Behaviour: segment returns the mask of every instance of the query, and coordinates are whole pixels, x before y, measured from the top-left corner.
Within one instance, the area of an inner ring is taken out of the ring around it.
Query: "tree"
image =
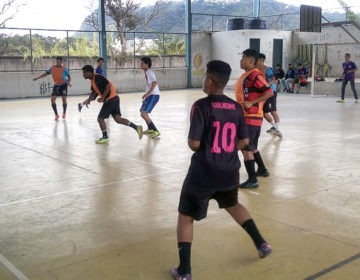
[[[338,0],[339,4],[344,8],[346,14],[346,18],[349,22],[350,21],[360,22],[360,20],[359,16],[356,15],[355,12],[353,12],[344,0]]]
[[[0,28],[4,28],[6,26],[6,22],[10,20],[14,17],[14,15],[19,9],[21,5],[16,5],[16,0],[4,0],[4,1],[0,6]],[[3,33],[0,36],[1,43],[0,50],[0,55],[2,55],[6,50],[8,46],[8,35]],[[15,8],[15,10],[11,9]]]
[[[133,0],[105,0],[105,13],[114,21],[115,29],[117,33],[117,38],[120,43],[120,53],[116,55],[118,64],[123,65],[126,63],[127,59],[126,33],[134,30],[139,26],[145,26],[160,14],[160,12],[166,3],[165,1],[160,1],[156,2],[151,11],[147,15],[143,15],[139,13],[140,4],[135,3]]]

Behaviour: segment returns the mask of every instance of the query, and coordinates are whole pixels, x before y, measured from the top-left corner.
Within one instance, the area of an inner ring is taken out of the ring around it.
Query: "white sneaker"
[[[283,137],[283,134],[278,130],[277,130],[272,134],[281,138]]]

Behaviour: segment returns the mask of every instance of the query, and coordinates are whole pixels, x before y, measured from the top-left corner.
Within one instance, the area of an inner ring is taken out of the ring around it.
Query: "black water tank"
[[[230,18],[229,20],[228,18],[226,25],[226,29],[227,31],[234,30],[248,29],[248,19],[244,18]]]
[[[248,21],[248,29],[267,29],[267,23],[266,21],[261,19],[255,18],[256,19],[252,19]]]

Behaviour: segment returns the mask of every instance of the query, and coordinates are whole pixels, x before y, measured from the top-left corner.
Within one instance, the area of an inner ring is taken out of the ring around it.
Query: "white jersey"
[[[148,92],[150,89],[153,82],[156,81],[157,83],[157,80],[154,71],[150,70],[152,69],[147,69],[145,72],[145,92]],[[156,86],[151,93],[151,94],[156,95],[160,95],[160,91],[158,85],[158,83]]]

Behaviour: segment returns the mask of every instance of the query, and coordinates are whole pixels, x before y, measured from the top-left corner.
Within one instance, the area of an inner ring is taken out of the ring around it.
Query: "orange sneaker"
[[[66,117],[66,113],[63,113],[62,115],[62,119],[65,119]]]
[[[55,120],[58,120],[59,119],[59,115],[57,113],[55,116]]]

